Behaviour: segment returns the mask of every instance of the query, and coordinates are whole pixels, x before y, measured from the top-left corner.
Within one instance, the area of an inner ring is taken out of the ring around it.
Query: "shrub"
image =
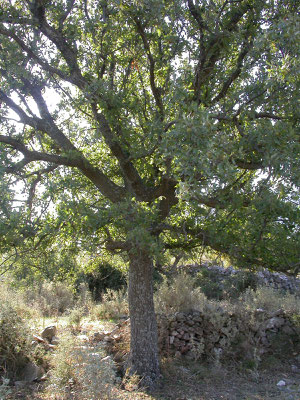
[[[300,315],[300,298],[293,294],[287,292],[283,292],[276,289],[264,286],[262,286],[257,288],[257,290],[249,289],[245,292],[241,299],[244,307],[250,310],[254,310],[258,308],[261,308],[267,311],[271,312],[275,311],[279,309],[283,309],[286,313],[295,316]]]
[[[16,378],[21,370],[26,364],[32,356],[31,352],[32,352],[29,339],[30,333],[28,328],[14,307],[9,304],[8,302],[2,301],[0,312],[0,374],[10,379]]]
[[[0,285],[0,304],[8,304],[14,309],[16,313],[24,318],[36,318],[40,317],[40,313],[37,307],[33,307],[26,301],[26,297],[23,292],[8,284],[2,282]]]
[[[52,368],[49,382],[48,391],[57,395],[61,400],[69,398],[70,393],[78,393],[76,398],[89,400],[98,399],[110,399],[112,393],[113,385],[116,379],[114,369],[114,364],[110,357],[105,357],[105,353],[102,347],[98,346],[93,348],[85,346],[81,346],[74,336],[64,336],[61,340],[52,360]]]
[[[25,293],[26,297],[26,301],[31,304],[36,308],[38,308],[43,315],[47,317],[54,316],[62,314],[67,310],[73,307],[75,301],[74,292],[73,288],[64,282],[45,282],[40,285],[40,288],[27,290]]]
[[[127,316],[129,312],[128,307],[127,292],[120,290],[116,291],[108,289],[106,293],[102,296],[102,303],[95,305],[91,311],[91,317],[98,319],[117,319],[123,316]]]
[[[155,306],[157,312],[164,313],[171,313],[179,311],[187,311],[193,309],[202,309],[204,304],[207,300],[205,295],[201,292],[200,288],[195,288],[196,279],[185,273],[181,273],[169,280],[165,279],[158,288],[154,296]]]
[[[10,390],[9,384],[10,380],[6,378],[2,378],[2,384],[0,384],[0,400],[2,400],[6,399],[9,394],[11,393],[11,388]]]
[[[118,290],[126,288],[126,277],[124,273],[110,264],[108,263],[100,263],[95,266],[97,267],[93,266],[94,270],[92,272],[88,273],[83,276],[84,281],[88,284],[88,286],[92,294],[94,300],[101,300],[102,296],[108,289],[113,290]]]
[[[74,330],[79,330],[80,328],[80,324],[85,313],[84,310],[84,308],[80,307],[75,307],[74,309],[70,310],[68,317],[68,326]]]
[[[220,300],[222,299],[224,294],[223,291],[222,285],[220,279],[219,274],[217,271],[206,269],[208,268],[202,268],[200,272],[196,275],[196,278],[195,285],[201,288],[201,290],[205,295],[208,299],[215,299]]]
[[[197,275],[196,285],[201,287],[202,292],[206,295],[208,299],[220,300],[233,298],[233,299],[237,298],[248,288],[256,289],[257,285],[257,278],[255,274],[249,271],[240,271],[236,274],[227,276],[223,276],[216,270],[211,269],[203,268]]]
[[[76,301],[76,307],[82,308],[83,309],[86,314],[90,311],[94,304],[91,293],[89,290],[88,285],[85,283],[81,283],[76,289],[75,299]]]
[[[223,297],[228,299],[233,298],[237,298],[244,293],[246,289],[250,288],[254,290],[256,289],[258,281],[257,276],[253,272],[249,271],[240,271],[236,274],[230,276],[224,280],[223,285]]]

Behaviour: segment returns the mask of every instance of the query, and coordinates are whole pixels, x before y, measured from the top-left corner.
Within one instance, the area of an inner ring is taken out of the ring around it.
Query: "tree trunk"
[[[130,367],[130,374],[136,374],[142,378],[141,385],[153,390],[158,382],[160,376],[158,352],[158,339],[157,326],[153,298],[153,279],[152,275],[153,269],[153,263],[151,258],[145,251],[135,247],[129,254],[130,265],[129,270],[129,285],[128,292],[131,332]]]

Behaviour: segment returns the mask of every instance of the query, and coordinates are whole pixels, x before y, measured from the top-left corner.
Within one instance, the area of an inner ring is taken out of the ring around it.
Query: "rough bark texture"
[[[130,263],[129,276],[129,291],[128,291],[131,326],[131,340],[130,361],[130,373],[139,375],[143,378],[141,384],[149,389],[153,389],[157,384],[160,376],[158,352],[158,338],[156,318],[154,309],[152,276],[153,264],[151,258],[143,251],[138,248],[129,252]]]

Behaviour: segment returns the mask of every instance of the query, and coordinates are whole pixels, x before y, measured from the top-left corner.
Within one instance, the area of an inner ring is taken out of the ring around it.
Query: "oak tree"
[[[52,237],[58,238],[60,246],[76,244],[104,247],[111,252],[125,252],[129,261],[129,303],[131,322],[130,371],[144,377],[145,386],[154,386],[159,376],[156,321],[153,300],[152,275],[153,261],[165,249],[189,249],[206,246],[229,255],[243,266],[263,266],[295,274],[299,269],[299,111],[297,104],[299,88],[299,12],[296,1],[280,0],[82,0],[2,0],[0,7],[0,93],[1,252],[4,256],[3,269],[30,251],[39,251],[44,242],[53,251]],[[16,190],[23,191],[23,197],[16,199]]]

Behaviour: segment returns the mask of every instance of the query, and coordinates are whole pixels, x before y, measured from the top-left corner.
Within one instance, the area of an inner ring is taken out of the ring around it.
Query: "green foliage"
[[[205,7],[183,1],[161,3],[155,0],[144,2],[120,2],[94,0],[86,6],[76,3],[67,10],[65,4],[54,2],[43,4],[41,21],[33,8],[18,2],[3,4],[0,17],[1,53],[1,110],[0,171],[1,179],[0,226],[1,237],[0,250],[4,257],[3,270],[13,264],[17,279],[30,280],[48,278],[77,280],[76,254],[84,249],[93,252],[104,242],[108,250],[121,242],[121,250],[127,249],[126,242],[141,248],[157,259],[165,249],[191,249],[204,245],[229,255],[242,266],[261,265],[296,274],[298,270],[299,248],[299,140],[298,82],[299,58],[299,14],[294,1],[270,2],[252,1],[208,3]],[[17,113],[20,123],[11,118],[10,109]],[[51,29],[45,28],[46,20]]]
[[[248,271],[242,271],[237,274],[233,275],[227,279],[224,283],[224,297],[233,299],[241,296],[247,289],[251,289],[255,290],[257,286],[258,281],[256,276],[254,272]]]
[[[196,282],[194,283],[198,286],[208,299],[216,299],[221,300],[223,297],[223,290],[219,277],[218,273],[212,270],[206,269],[207,268],[202,268],[201,272],[198,273],[196,277]]]
[[[0,376],[3,376],[7,378],[17,378],[22,369],[32,357],[32,350],[30,342],[30,331],[26,323],[22,318],[20,314],[18,314],[15,308],[8,301],[1,301],[0,318]]]
[[[83,279],[88,285],[90,291],[91,291],[94,300],[101,300],[102,296],[107,289],[116,290],[123,289],[126,285],[126,277],[124,272],[108,263],[98,262],[94,262],[87,268],[92,272],[88,272],[82,275],[80,279]]]
[[[200,287],[202,292],[205,294],[208,299],[214,299],[218,300],[229,299],[237,298],[243,294],[247,288],[256,289],[257,283],[257,278],[255,274],[250,271],[239,271],[238,273],[223,277],[216,271],[203,267],[196,277],[196,285]]]
[[[0,273],[13,268],[17,279],[34,282],[36,277],[51,281],[76,280],[78,269],[78,254],[124,253],[132,269],[138,268],[133,258],[144,256],[149,265],[166,250],[210,247],[216,251],[227,254],[241,266],[262,266],[296,275],[299,271],[299,152],[299,27],[300,19],[296,2],[251,0],[198,2],[194,0],[164,1],[153,0],[141,1],[17,1],[2,1],[0,15],[0,183],[2,196],[0,202]],[[153,296],[151,289],[144,296]]]

